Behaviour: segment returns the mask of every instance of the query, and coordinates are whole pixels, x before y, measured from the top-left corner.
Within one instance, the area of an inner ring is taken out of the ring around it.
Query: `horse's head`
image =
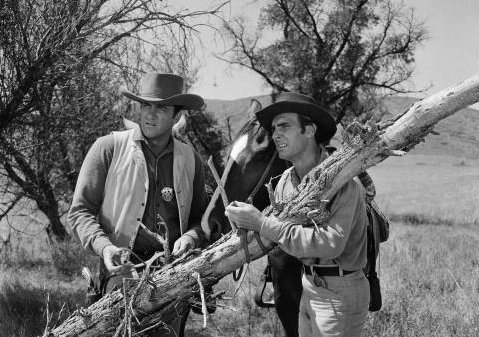
[[[231,146],[230,153],[223,173],[222,180],[229,202],[234,200],[251,202],[259,209],[263,209],[270,203],[266,187],[264,185],[269,179],[282,173],[286,168],[286,163],[277,157],[274,143],[269,133],[257,121],[254,113],[261,108],[261,104],[253,98],[249,110],[249,120],[241,129],[238,136]],[[229,223],[224,214],[224,207],[220,195],[219,189],[217,188],[202,219],[202,228],[209,236],[210,232],[212,242],[221,235],[231,230]]]

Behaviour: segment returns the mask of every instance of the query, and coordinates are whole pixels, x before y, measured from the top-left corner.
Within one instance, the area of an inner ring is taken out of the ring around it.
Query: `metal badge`
[[[173,188],[169,187],[164,187],[161,191],[161,195],[164,201],[168,202],[172,201],[173,197]]]

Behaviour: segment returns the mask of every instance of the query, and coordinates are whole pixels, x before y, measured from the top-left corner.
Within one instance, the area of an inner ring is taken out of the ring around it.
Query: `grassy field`
[[[377,201],[380,205],[389,215],[406,214],[417,214],[460,222],[473,222],[479,219],[479,173],[479,160],[447,156],[415,155],[411,154],[401,158],[390,158],[369,170],[378,190]]]
[[[479,244],[479,229],[469,224],[446,225],[438,224],[425,225],[399,222],[393,222],[391,239],[382,246],[380,261],[380,278],[382,286],[383,308],[378,312],[369,314],[365,336],[462,336],[479,336],[479,252],[477,248]],[[211,336],[284,336],[272,309],[258,309],[245,299],[251,298],[250,292],[258,280],[257,273],[251,272],[251,283],[245,282],[244,296],[229,304],[233,308],[219,309],[206,329],[202,329],[202,320],[200,316],[191,316],[187,337]],[[233,282],[227,278],[221,285],[230,290]]]
[[[383,298],[383,309],[379,312],[369,314],[366,336],[479,336],[479,208],[479,163],[474,160],[443,156],[409,155],[403,158],[392,158],[370,170],[378,191],[377,202],[394,220],[391,224],[391,238],[381,246],[380,265],[380,276]],[[232,304],[238,311],[223,309],[213,316],[213,324],[203,331],[201,318],[193,316],[189,323],[189,336],[284,336],[272,309],[258,309],[241,298]],[[265,261],[261,261],[251,269],[251,283],[245,282],[244,291],[246,298],[255,286]],[[226,290],[233,288],[231,278],[225,278],[221,284]]]
[[[479,200],[479,162],[461,157],[416,155],[411,154],[403,158],[392,158],[370,170],[378,190],[377,202],[393,218],[390,240],[382,245],[380,260],[380,276],[383,292],[383,310],[369,315],[366,336],[479,336],[479,211],[476,206]],[[0,335],[24,337],[41,334],[46,322],[45,309],[49,292],[49,311],[52,315],[51,324],[63,318],[80,304],[85,283],[77,276],[65,276],[57,271],[40,256],[48,255],[48,251],[40,255],[34,252],[32,246],[17,242],[22,246],[8,256],[2,255],[0,274]],[[264,263],[264,259],[251,264],[249,273],[235,299],[220,301],[221,306],[212,317],[206,329],[202,328],[202,317],[191,313],[187,328],[187,337],[212,336],[283,336],[279,322],[273,309],[257,309],[252,300],[253,293]],[[226,296],[231,297],[235,286],[229,275],[214,290],[226,290]],[[38,236],[28,240],[39,241]],[[16,260],[11,257],[15,254],[19,256]]]

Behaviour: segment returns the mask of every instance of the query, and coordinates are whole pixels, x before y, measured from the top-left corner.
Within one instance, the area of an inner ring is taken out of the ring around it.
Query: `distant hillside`
[[[426,142],[419,145],[411,152],[419,154],[444,155],[475,159],[479,159],[479,111],[471,108],[467,108],[440,122],[434,130],[440,133],[440,136],[430,135],[426,138]],[[229,118],[233,131],[237,132],[248,119],[247,112],[251,99],[254,98],[258,100],[265,106],[271,103],[269,95],[264,96],[250,97],[233,100],[206,100],[207,110],[213,113],[221,125],[225,125],[227,119]],[[386,117],[395,115],[409,108],[418,99],[409,97],[391,97],[387,99],[385,104],[389,111]]]

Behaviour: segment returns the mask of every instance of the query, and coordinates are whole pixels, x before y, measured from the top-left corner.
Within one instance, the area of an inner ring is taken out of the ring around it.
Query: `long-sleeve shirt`
[[[313,226],[305,226],[280,220],[274,216],[267,216],[261,226],[260,235],[272,241],[277,242],[281,249],[289,254],[299,258],[309,260],[308,265],[313,261],[317,264],[337,264],[344,270],[358,270],[364,268],[366,264],[367,243],[366,238],[367,219],[364,190],[356,181],[351,180],[342,187],[330,202],[330,218],[326,225],[317,228]],[[294,168],[285,171],[285,182],[281,195],[276,196],[281,199],[294,192],[297,187]]]
[[[133,246],[134,251],[144,256],[148,255],[162,248],[149,231],[163,235],[165,230],[158,227],[158,215],[168,228],[170,248],[180,235],[179,215],[174,193],[168,193],[173,186],[173,143],[171,139],[166,148],[156,157],[149,149],[144,138],[140,131],[134,136],[142,141],[142,150],[148,167],[149,191],[142,222],[146,228],[140,227]],[[73,200],[68,219],[79,218],[94,222],[102,204],[106,179],[113,155],[114,145],[113,135],[107,135],[98,139],[93,145],[85,158],[82,171],[86,174],[78,176],[77,191],[77,197]],[[199,155],[195,152],[195,171],[193,187],[193,198],[189,217],[187,233],[194,239],[197,246],[204,242],[204,234],[200,226],[201,217],[207,205],[207,199],[204,182],[204,168]],[[100,227],[97,223],[92,226],[82,226],[82,228],[91,228],[91,232],[85,231],[82,235],[91,236],[91,247],[94,252],[101,256],[104,247],[112,243],[104,232],[95,230]],[[89,217],[78,217],[79,213],[89,214]]]

